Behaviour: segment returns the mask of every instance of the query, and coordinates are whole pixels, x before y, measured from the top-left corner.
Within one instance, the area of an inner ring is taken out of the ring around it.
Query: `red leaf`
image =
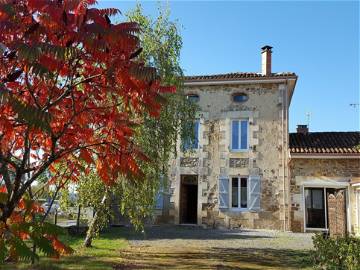
[[[80,152],[80,156],[86,163],[90,164],[94,162],[92,156],[88,150],[86,149],[81,149]]]

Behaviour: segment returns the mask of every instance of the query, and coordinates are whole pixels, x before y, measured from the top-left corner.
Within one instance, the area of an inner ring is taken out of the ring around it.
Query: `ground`
[[[165,226],[148,228],[145,234],[137,234],[126,228],[114,228],[102,234],[100,238],[94,241],[94,247],[86,250],[80,247],[82,238],[68,237],[67,241],[71,244],[76,251],[74,255],[65,257],[58,260],[42,259],[40,264],[30,267],[26,265],[9,265],[9,269],[49,269],[53,270],[60,269],[82,269],[86,270],[105,269],[126,270],[141,269],[154,270],[171,269],[222,269],[227,270],[242,269],[246,270],[259,269],[311,269],[309,255],[312,244],[310,234],[276,232],[261,230],[248,230],[238,231],[201,229],[197,227]]]
[[[258,230],[231,231],[227,230],[207,230],[191,227],[154,227],[148,231],[145,240],[130,239],[128,248],[124,249],[121,253],[124,259],[124,263],[120,264],[116,269],[213,269],[300,269],[309,266],[308,252],[312,247],[311,235]]]

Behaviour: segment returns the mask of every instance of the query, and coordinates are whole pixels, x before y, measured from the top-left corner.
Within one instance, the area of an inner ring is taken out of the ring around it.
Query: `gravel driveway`
[[[140,235],[130,234],[128,237],[130,244],[130,248],[122,251],[123,264],[113,267],[117,269],[198,269],[243,269],[247,270],[254,269],[310,269],[309,252],[312,247],[312,234],[294,233],[264,230],[222,230],[204,229],[197,227],[174,226],[147,227],[145,235]]]

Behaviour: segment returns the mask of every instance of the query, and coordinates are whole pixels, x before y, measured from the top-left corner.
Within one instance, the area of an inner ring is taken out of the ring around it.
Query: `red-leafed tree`
[[[12,225],[17,222],[30,222],[34,213],[23,211],[19,204],[34,181],[48,169],[52,170],[54,163],[65,161],[74,181],[80,171],[85,170],[84,164],[96,166],[98,173],[106,185],[111,185],[119,174],[134,176],[142,174],[137,165],[137,160],[146,158],[132,140],[133,128],[145,112],[157,117],[161,107],[161,93],[172,91],[172,87],[161,86],[155,69],[146,67],[136,60],[141,48],[136,34],[139,30],[137,23],[125,23],[113,24],[108,17],[118,13],[118,9],[102,9],[92,8],[93,0],[0,0],[0,181],[4,188],[0,195],[0,249],[5,245]],[[49,235],[45,238],[57,243],[54,235]],[[19,229],[14,235],[21,238]],[[27,232],[30,238],[35,237]]]

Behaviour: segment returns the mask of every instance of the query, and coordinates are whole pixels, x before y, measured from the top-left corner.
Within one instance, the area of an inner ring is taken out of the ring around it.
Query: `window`
[[[248,96],[246,94],[242,93],[238,93],[236,94],[235,94],[231,97],[233,97],[233,101],[239,103],[244,102],[248,100]]]
[[[306,188],[304,189],[305,193],[305,208],[306,224],[306,228],[326,228],[327,224],[326,223],[326,209],[324,199],[325,201],[325,189],[323,188]]]
[[[199,135],[200,121],[198,120],[196,120],[194,124],[194,135],[192,139],[186,140],[183,144],[183,151],[189,150],[192,149],[198,149],[199,147]]]
[[[248,120],[233,120],[231,125],[231,149],[235,151],[243,151],[248,149]]]
[[[248,177],[233,177],[229,179],[227,176],[219,176],[219,209],[222,211],[227,211],[227,209],[242,210],[259,212],[261,208],[260,202],[261,200],[261,180],[259,176],[255,175],[251,175]]]
[[[243,177],[239,178],[235,177],[233,179],[232,177],[231,190],[231,207],[233,208],[237,208],[244,209],[248,208],[248,179]]]
[[[195,94],[189,94],[188,96],[187,94],[187,99],[190,101],[195,103],[199,101],[200,97],[199,99],[199,95]]]

